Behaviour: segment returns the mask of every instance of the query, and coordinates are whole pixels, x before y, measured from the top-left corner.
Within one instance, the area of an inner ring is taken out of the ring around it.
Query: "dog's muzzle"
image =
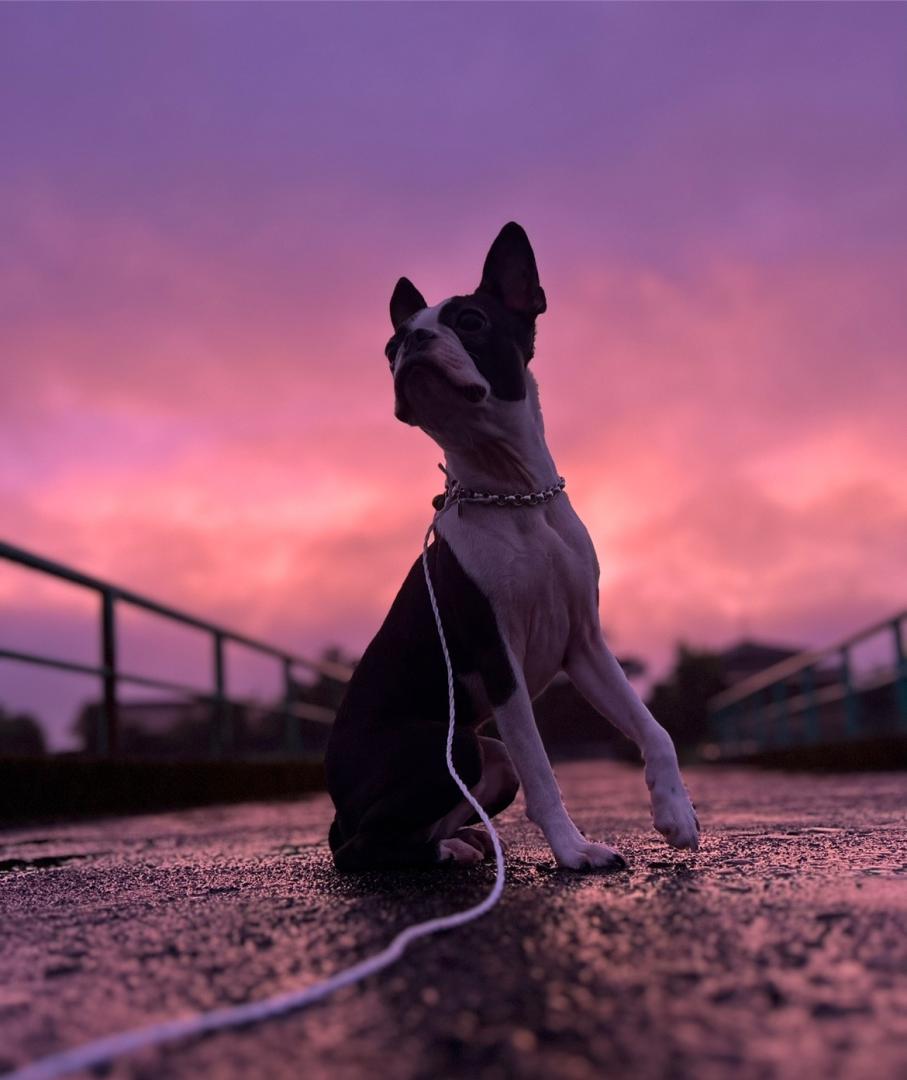
[[[447,392],[472,404],[478,404],[487,397],[487,387],[472,380],[457,378],[458,373],[445,368],[434,358],[422,352],[406,357],[396,373],[394,382],[396,402],[395,415],[404,422],[412,424],[412,408],[415,388],[419,383],[430,393],[439,397]]]

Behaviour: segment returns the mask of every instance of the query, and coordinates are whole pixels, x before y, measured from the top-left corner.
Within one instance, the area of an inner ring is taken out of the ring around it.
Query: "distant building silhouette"
[[[179,760],[195,760],[217,754],[244,758],[298,756],[315,759],[324,756],[331,720],[344,694],[345,681],[319,672],[311,682],[292,680],[286,699],[264,702],[231,700],[220,707],[209,701],[156,700],[137,702],[120,702],[118,709],[118,752],[125,757]],[[92,757],[102,752],[103,706],[99,700],[84,705],[72,726],[82,752]],[[341,670],[355,667],[355,662],[334,646],[323,651],[321,659]]]
[[[731,687],[784,661],[803,654],[804,647],[790,647],[761,643],[746,638],[717,654],[727,687]],[[834,685],[842,679],[842,669],[840,664],[826,662],[812,671],[813,684],[817,687]]]
[[[750,639],[743,639],[728,648],[715,654],[720,664],[723,674],[728,686],[734,685],[774,665],[799,654],[803,651],[802,647],[793,648],[754,641]]]
[[[216,754],[245,758],[288,756],[288,752],[308,758],[320,758],[325,751],[331,711],[313,710],[314,717],[295,715],[288,719],[283,712],[283,703],[268,705],[251,702],[229,702],[220,713],[208,702],[147,701],[120,704],[118,711],[118,753],[124,757],[181,760],[198,760]],[[90,756],[99,755],[102,703],[93,702],[83,706],[73,726],[83,753]],[[288,735],[288,725],[293,725],[292,740]]]

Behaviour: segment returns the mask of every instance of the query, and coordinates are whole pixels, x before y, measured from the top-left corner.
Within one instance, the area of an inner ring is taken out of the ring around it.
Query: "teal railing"
[[[97,664],[77,663],[60,658],[0,647],[0,659],[97,677],[101,682],[102,696],[94,742],[97,752],[104,756],[114,756],[117,751],[120,710],[120,686],[129,685],[162,690],[191,702],[199,702],[210,706],[212,751],[217,755],[230,751],[229,708],[246,704],[228,694],[227,643],[235,643],[255,653],[273,658],[281,664],[283,683],[283,702],[273,713],[284,722],[284,749],[291,755],[299,750],[299,720],[331,723],[333,716],[332,710],[296,701],[294,674],[300,668],[344,682],[348,680],[351,671],[345,665],[310,659],[236,632],[7,543],[0,540],[0,559],[7,561],[93,591],[97,595],[100,651]],[[209,637],[211,650],[211,688],[206,692],[180,683],[123,671],[118,660],[117,635],[117,615],[124,605],[137,608],[202,632]]]
[[[881,737],[907,737],[907,653],[904,628],[907,616],[907,609],[821,650],[803,652],[746,679],[713,698],[709,704],[710,726],[709,756],[717,758],[743,758],[766,751],[856,741]],[[866,673],[857,671],[855,653],[873,638],[881,648],[875,651],[888,656]]]

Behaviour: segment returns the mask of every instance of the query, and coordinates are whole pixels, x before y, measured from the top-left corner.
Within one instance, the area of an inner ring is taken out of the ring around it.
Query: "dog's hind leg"
[[[469,791],[490,817],[495,816],[512,803],[519,789],[519,780],[505,746],[499,739],[481,736],[477,738],[482,754],[482,773],[479,781]],[[442,856],[445,851],[452,852],[448,857],[456,857],[457,846],[445,845],[445,841],[453,839],[470,844],[484,857],[491,853],[490,839],[483,830],[469,828],[479,820],[473,808],[464,798],[447,814],[436,822],[431,829],[431,837],[441,842]]]
[[[424,866],[447,860],[465,861],[475,853],[461,850],[458,844],[439,847],[454,831],[438,833],[434,826],[461,805],[472,812],[447,770],[445,761],[446,727],[440,724],[428,723],[383,730],[374,744],[367,745],[375,775],[385,774],[379,788],[366,795],[354,772],[344,777],[342,760],[334,762],[332,795],[338,808],[337,825],[331,830],[331,845],[337,869],[356,870]],[[471,791],[480,785],[483,773],[483,752],[475,732],[465,728],[456,730],[453,747],[454,766]]]

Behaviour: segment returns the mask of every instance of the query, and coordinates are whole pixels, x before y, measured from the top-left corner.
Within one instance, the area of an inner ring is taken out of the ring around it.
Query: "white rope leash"
[[[108,1063],[121,1056],[178,1039],[197,1036],[224,1029],[241,1027],[298,1010],[323,999],[340,989],[378,972],[396,962],[413,941],[440,931],[456,928],[482,916],[498,902],[504,888],[505,868],[501,843],[488,815],[466,786],[454,767],[452,753],[456,714],[452,665],[428,565],[428,544],[443,509],[435,514],[424,539],[422,557],[424,575],[446,666],[449,707],[449,722],[446,747],[446,762],[450,775],[489,832],[495,853],[496,873],[494,886],[486,898],[468,909],[415,924],[400,932],[384,950],[309,987],[275,995],[260,1001],[198,1013],[148,1025],[103,1038],[44,1058],[5,1075],[5,1080],[49,1080]]]

